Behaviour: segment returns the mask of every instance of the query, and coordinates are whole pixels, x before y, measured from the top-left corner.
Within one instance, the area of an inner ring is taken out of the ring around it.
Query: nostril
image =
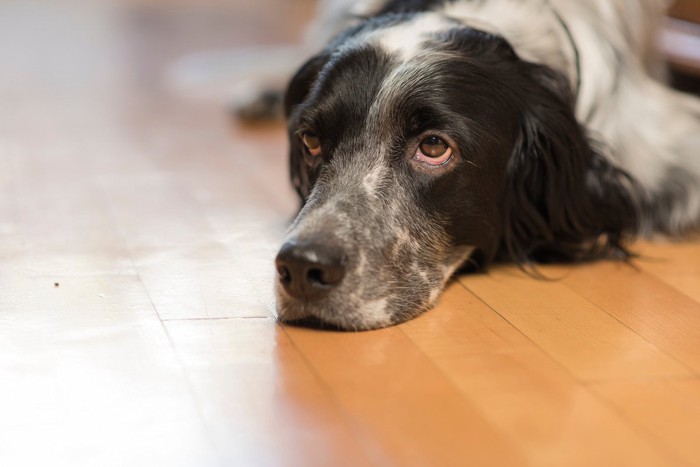
[[[316,286],[336,286],[341,282],[344,276],[344,268],[337,266],[338,267],[330,266],[326,266],[322,268],[310,268],[307,272],[306,278],[309,284]]]
[[[314,285],[318,285],[322,286],[327,285],[324,279],[324,272],[320,269],[312,268],[307,271],[307,280],[309,284]]]

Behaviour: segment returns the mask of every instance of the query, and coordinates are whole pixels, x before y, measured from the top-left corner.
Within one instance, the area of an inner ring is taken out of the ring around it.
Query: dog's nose
[[[289,295],[300,300],[309,301],[320,299],[341,283],[345,275],[345,266],[342,251],[336,247],[318,242],[307,242],[289,241],[284,244],[278,254],[275,261],[277,270],[279,274],[279,280]]]

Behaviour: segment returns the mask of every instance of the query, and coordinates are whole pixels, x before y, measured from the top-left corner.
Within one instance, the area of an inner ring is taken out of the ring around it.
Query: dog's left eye
[[[451,147],[441,138],[437,136],[428,136],[421,141],[416,151],[415,158],[418,160],[434,166],[441,165],[447,162],[452,156],[453,152]]]
[[[310,155],[315,157],[320,155],[322,151],[321,148],[321,143],[319,137],[314,133],[310,132],[306,132],[302,134],[302,141]]]

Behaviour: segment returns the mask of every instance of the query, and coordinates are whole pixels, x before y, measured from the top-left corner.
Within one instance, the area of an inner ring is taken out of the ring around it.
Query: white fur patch
[[[566,73],[571,79],[571,85],[575,84],[575,76],[576,70],[574,54],[565,31],[558,22],[554,11],[548,1],[499,0],[483,2],[464,1],[445,4],[440,13],[455,19],[468,26],[504,37],[514,48],[522,59],[539,62]]]
[[[365,16],[372,14],[379,9],[380,6],[385,2],[382,0],[350,0],[350,3],[352,3],[351,11],[352,15]]]
[[[475,248],[472,246],[461,247],[464,250],[456,252],[455,258],[449,263],[444,266],[443,271],[443,276],[445,283],[449,280],[456,271],[458,269],[467,261],[474,251]]]
[[[375,165],[363,178],[362,185],[369,197],[374,198],[377,196],[377,189],[381,186],[383,179],[383,174],[384,170],[381,165]]]
[[[409,60],[419,52],[423,43],[430,39],[431,35],[444,31],[449,27],[449,23],[444,17],[431,13],[418,16],[414,20],[372,33],[378,35],[378,40],[380,45],[383,49],[391,54],[399,57],[404,61]]]
[[[371,328],[384,326],[391,323],[391,314],[387,309],[388,302],[387,298],[381,298],[375,300],[369,301],[362,305],[362,317],[364,320],[366,325]]]

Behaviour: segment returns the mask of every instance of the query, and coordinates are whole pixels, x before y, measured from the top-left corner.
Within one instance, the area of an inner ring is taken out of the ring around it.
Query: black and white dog
[[[526,264],[532,261],[576,261],[625,256],[624,239],[642,233],[680,234],[700,225],[700,100],[668,89],[654,77],[660,73],[654,49],[657,22],[662,16],[662,0],[373,0],[367,1],[329,1],[315,32],[332,37],[327,46],[305,63],[290,83],[284,101],[291,145],[291,177],[304,203],[276,259],[278,315],[281,322],[312,319],[350,330],[373,329],[407,320],[433,306],[450,276],[466,264],[483,268],[498,257]]]

